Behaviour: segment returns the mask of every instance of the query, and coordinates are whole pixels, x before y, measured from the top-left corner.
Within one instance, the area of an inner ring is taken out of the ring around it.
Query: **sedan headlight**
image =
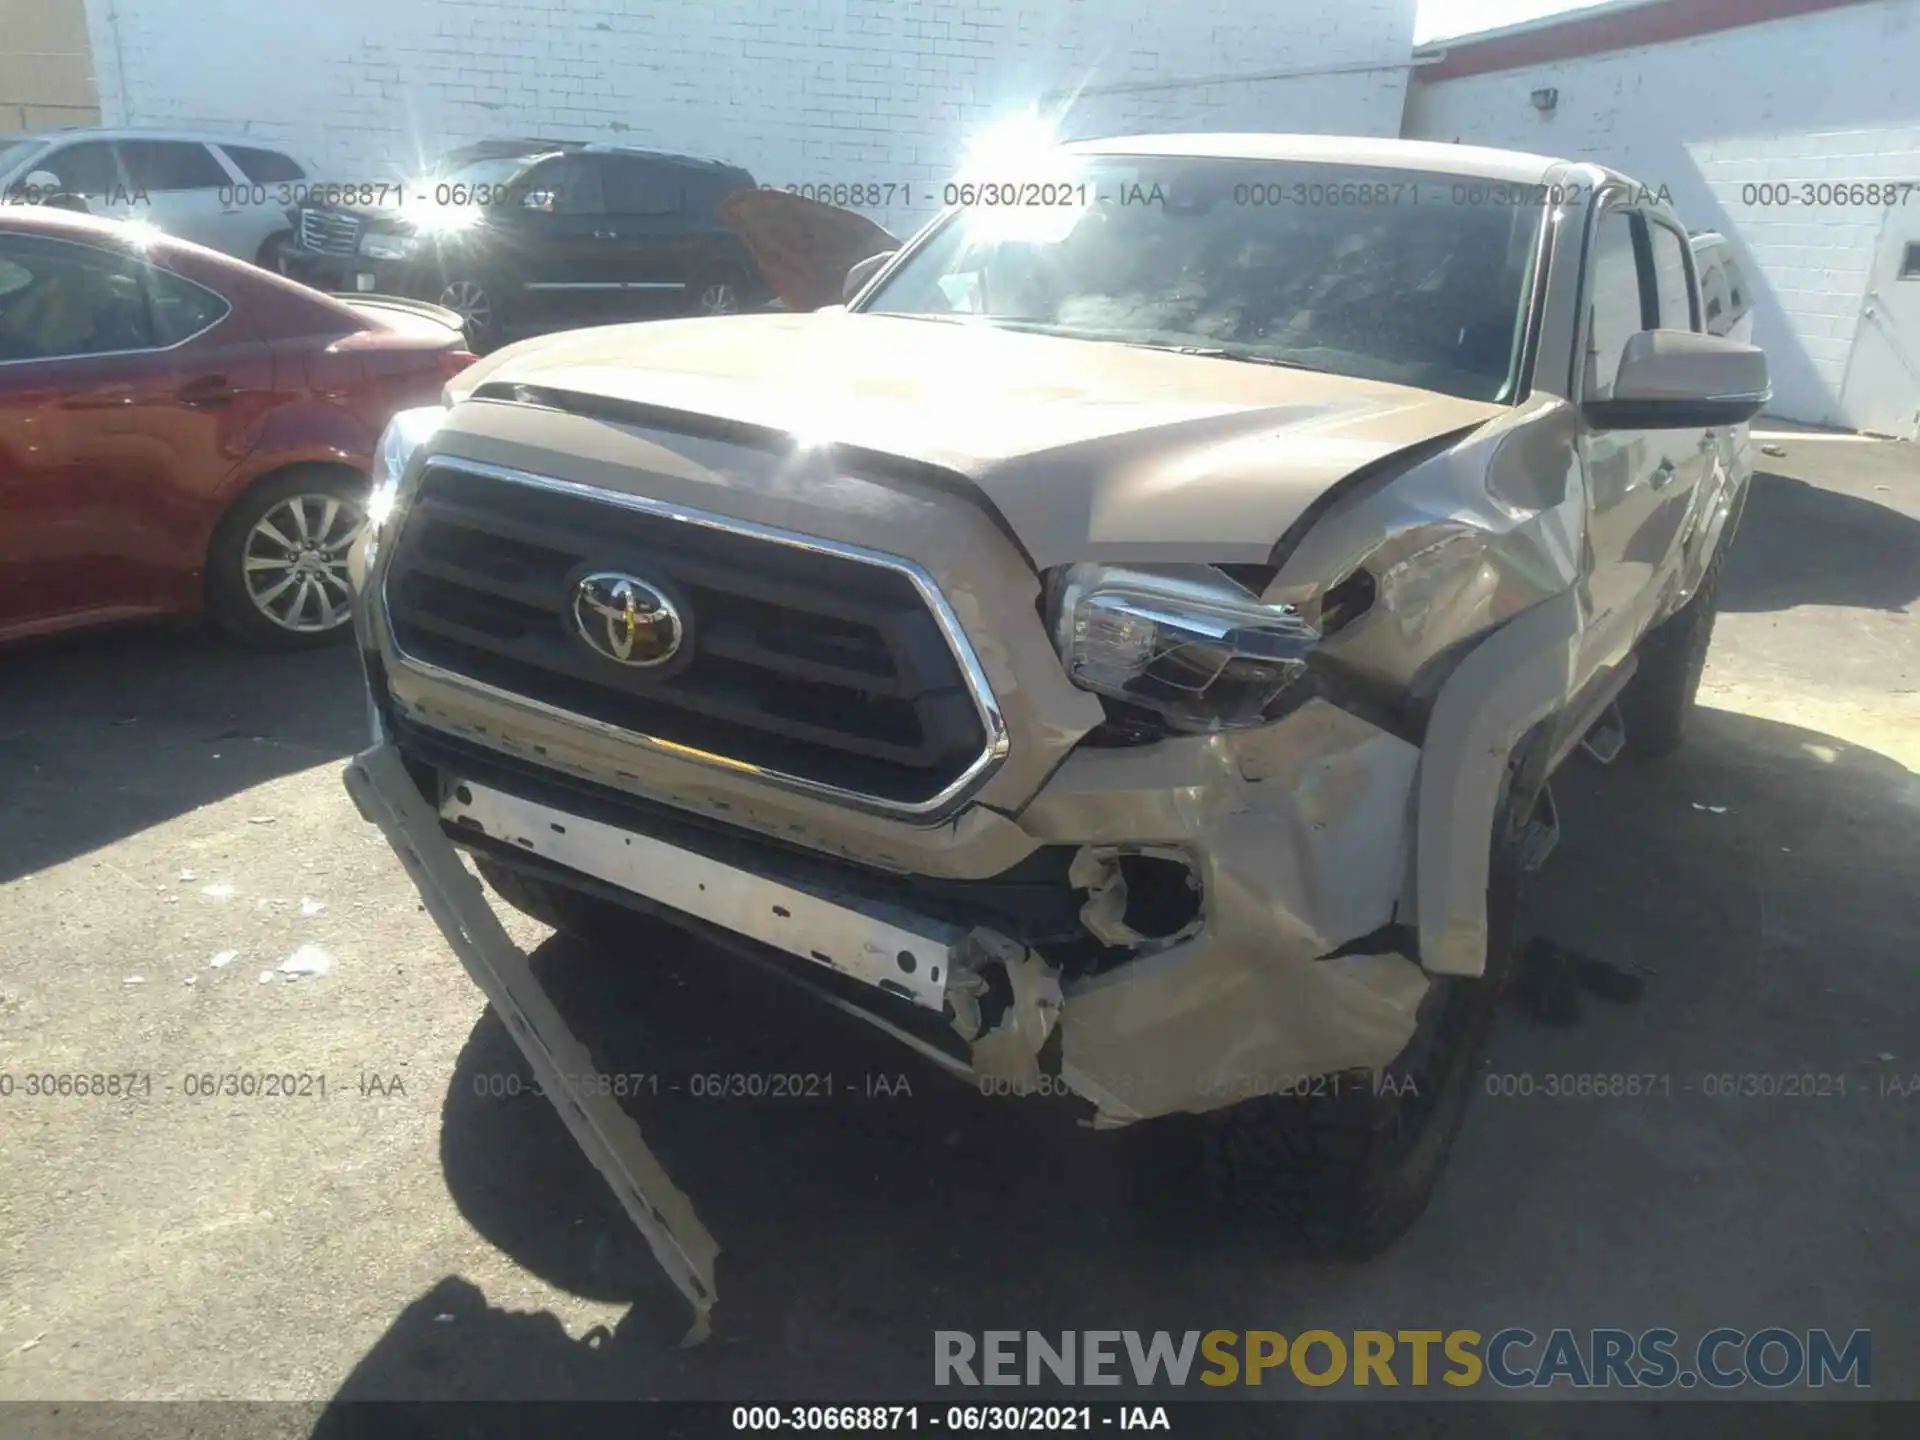
[[[365,234],[359,244],[360,253],[368,258],[398,260],[408,258],[418,246],[417,235],[402,232],[373,230]]]
[[[1290,606],[1266,605],[1208,565],[1129,568],[1077,563],[1051,573],[1049,587],[1054,640],[1071,679],[1082,688],[1159,713],[1171,728],[1197,733],[1256,726],[1271,718],[1287,690],[1306,677],[1307,657],[1321,635]]]

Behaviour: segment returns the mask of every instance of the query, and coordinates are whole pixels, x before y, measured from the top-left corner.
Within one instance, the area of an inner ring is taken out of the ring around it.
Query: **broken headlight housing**
[[[1048,575],[1048,614],[1055,643],[1072,681],[1083,688],[1157,715],[1170,728],[1192,734],[1262,725],[1299,694],[1307,693],[1307,660],[1321,634],[1291,606],[1267,605],[1212,566],[1122,567],[1085,563],[1058,568]]]

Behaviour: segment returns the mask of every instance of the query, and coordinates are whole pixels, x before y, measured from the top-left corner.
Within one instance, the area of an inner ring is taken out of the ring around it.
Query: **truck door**
[[[1579,446],[1587,493],[1591,569],[1584,584],[1589,612],[1580,669],[1584,675],[1618,664],[1638,640],[1661,597],[1660,582],[1681,537],[1687,497],[1703,466],[1703,430],[1597,430],[1583,426]],[[1660,328],[1661,312],[1655,248],[1645,215],[1622,199],[1603,204],[1590,241],[1582,283],[1580,353],[1576,392],[1583,402],[1610,398],[1625,344],[1637,331]]]

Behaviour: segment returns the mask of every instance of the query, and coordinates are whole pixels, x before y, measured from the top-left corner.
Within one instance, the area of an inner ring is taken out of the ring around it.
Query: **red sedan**
[[[436,403],[446,380],[472,361],[454,315],[433,306],[376,297],[338,299],[149,228],[37,208],[0,208],[0,641],[132,617],[207,611],[235,636],[272,647],[305,646],[343,634],[350,616],[346,556],[363,519],[372,449],[393,411]]]

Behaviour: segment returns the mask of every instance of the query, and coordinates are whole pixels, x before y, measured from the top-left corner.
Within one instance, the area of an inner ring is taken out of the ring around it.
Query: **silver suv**
[[[277,145],[255,139],[170,130],[85,128],[26,134],[0,134],[0,203],[41,203],[54,198],[77,198],[84,210],[106,218],[144,222],[170,234],[248,261],[275,267],[280,240],[289,232],[285,209],[303,200],[311,185],[312,166]]]
[[[358,622],[377,743],[349,767],[348,786],[409,866],[444,930],[687,1295],[710,1304],[712,1242],[614,1102],[566,1078],[589,1067],[451,848],[465,849],[499,897],[560,928],[633,938],[652,923],[687,928],[867,1019],[951,1072],[994,1088],[1074,1096],[1098,1126],[1152,1126],[1213,1150],[1212,1173],[1341,1254],[1375,1254],[1420,1214],[1450,1150],[1508,965],[1516,889],[1558,834],[1548,782],[1573,753],[1660,755],[1682,740],[1713,627],[1719,579],[1749,479],[1746,423],[1769,398],[1765,356],[1707,330],[1688,233],[1659,196],[1605,168],[1473,147],[1319,136],[1132,137],[1034,157],[1031,172],[963,181],[956,205],[865,277],[845,308],[579,331],[507,347],[460,376],[440,409],[401,415],[383,443]]]

